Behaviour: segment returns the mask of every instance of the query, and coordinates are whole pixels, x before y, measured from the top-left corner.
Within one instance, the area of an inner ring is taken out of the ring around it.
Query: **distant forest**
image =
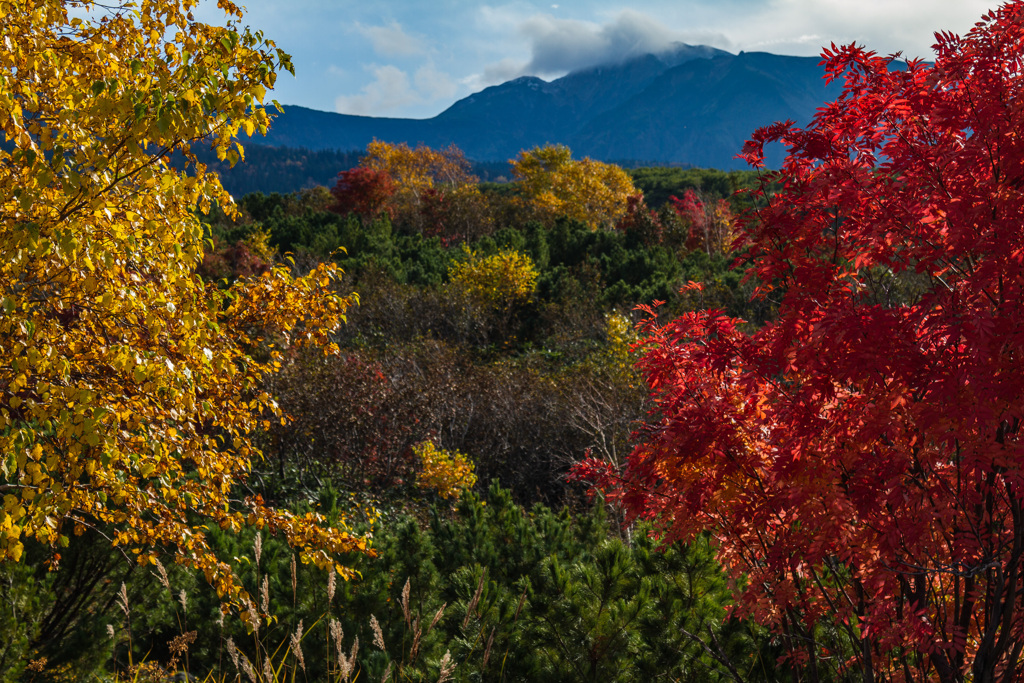
[[[313,150],[302,148],[275,147],[255,144],[245,144],[245,160],[232,167],[227,161],[218,160],[209,148],[195,149],[199,160],[218,173],[224,186],[233,196],[238,197],[257,192],[286,194],[320,186],[333,187],[338,173],[356,167],[364,154],[364,150]],[[504,182],[510,179],[510,169],[507,162],[474,162],[472,166],[473,173],[483,182]]]
[[[236,198],[257,192],[287,194],[320,186],[332,187],[339,172],[358,166],[364,150],[317,150],[245,144],[245,160],[231,167],[227,161],[221,161],[207,148],[195,149],[200,161],[218,173],[225,188]],[[651,208],[661,208],[673,194],[680,195],[688,189],[706,192],[719,197],[728,197],[739,189],[754,187],[757,173],[750,171],[723,171],[659,164],[634,160],[613,162],[628,171],[637,187],[643,190],[646,202]],[[512,180],[511,166],[506,162],[471,162],[471,172],[483,183],[504,183]]]

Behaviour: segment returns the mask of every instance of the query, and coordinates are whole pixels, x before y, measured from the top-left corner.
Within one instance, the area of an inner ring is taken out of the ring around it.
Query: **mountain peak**
[[[675,42],[671,48],[655,55],[669,66],[674,67],[694,59],[713,59],[717,57],[732,56],[732,53],[711,46],[703,45],[691,45],[680,42]]]
[[[528,76],[521,76],[501,84],[501,86],[525,86],[533,88],[539,88],[549,83],[538,77],[526,75]]]

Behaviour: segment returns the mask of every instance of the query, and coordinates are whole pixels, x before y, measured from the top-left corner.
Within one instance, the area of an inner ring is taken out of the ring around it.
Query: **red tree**
[[[810,681],[840,671],[866,680],[1021,681],[1024,632],[1024,307],[1024,3],[1012,2],[989,14],[965,37],[937,33],[936,63],[895,63],[852,45],[823,52],[828,79],[845,79],[844,91],[803,130],[788,122],[758,131],[743,153],[752,166],[762,167],[764,144],[782,141],[790,151],[781,171],[763,176],[781,188],[744,224],[744,241],[761,284],[759,295],[779,300],[779,319],[752,333],[718,311],[694,312],[663,325],[647,322],[641,363],[656,405],[649,428],[623,473],[604,470],[604,485],[637,517],[654,519],[664,537],[689,539],[707,530],[718,539],[722,564],[737,578],[738,611],[773,625]],[[583,470],[603,474],[597,462]]]
[[[735,222],[727,201],[723,200],[707,201],[689,188],[682,199],[675,196],[670,196],[670,201],[676,213],[689,223],[689,237],[685,246],[691,250],[701,249],[710,255],[724,253],[729,250],[734,239],[733,228]]]
[[[384,212],[391,218],[392,210],[388,202],[395,193],[397,188],[392,178],[386,171],[363,167],[357,167],[339,173],[335,186],[330,190],[336,201],[331,210],[341,214],[355,213],[366,219],[372,219]]]

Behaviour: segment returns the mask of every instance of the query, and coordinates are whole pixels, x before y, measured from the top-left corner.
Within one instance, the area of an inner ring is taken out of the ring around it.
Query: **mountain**
[[[535,77],[521,77],[466,97],[431,119],[403,119],[343,115],[290,106],[276,118],[266,139],[253,142],[280,147],[347,150],[361,149],[373,139],[437,147],[455,143],[474,161],[505,161],[523,150],[547,143],[567,143],[577,155],[609,161],[675,164],[732,169],[745,166],[735,157],[755,129],[788,118],[806,124],[818,107],[839,93],[839,84],[826,86],[818,58],[783,56],[758,52],[729,53],[712,47],[680,45],[670,51],[578,71],[549,82]],[[781,149],[768,153],[768,165],[777,165],[783,157]]]

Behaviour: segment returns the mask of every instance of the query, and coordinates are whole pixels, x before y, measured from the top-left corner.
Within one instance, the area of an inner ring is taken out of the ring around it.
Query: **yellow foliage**
[[[608,344],[607,349],[602,352],[601,362],[608,372],[618,380],[631,387],[637,386],[639,382],[639,375],[634,366],[636,357],[632,350],[633,345],[637,342],[638,336],[634,326],[628,317],[618,312],[614,312],[606,316],[606,337]]]
[[[449,270],[448,274],[451,284],[471,297],[498,311],[505,311],[518,304],[529,302],[536,288],[538,273],[531,259],[527,256],[513,250],[504,250],[491,256],[481,258],[472,251],[466,248],[467,260],[454,264]]]
[[[255,254],[268,262],[273,262],[277,255],[276,249],[270,243],[271,234],[268,230],[260,225],[257,225],[256,229],[244,240],[244,244]]]
[[[626,214],[629,196],[639,194],[629,175],[618,166],[588,159],[572,160],[570,148],[560,145],[550,145],[523,152],[511,162],[523,194],[537,207],[552,217],[564,215],[581,221],[593,229],[611,226]]]
[[[417,207],[425,191],[436,188],[451,190],[476,182],[476,178],[470,173],[470,165],[461,150],[453,145],[440,150],[435,150],[423,145],[411,149],[406,143],[392,144],[374,139],[367,147],[366,154],[360,161],[361,166],[386,172],[395,184],[397,194],[392,200],[399,211],[407,211]]]
[[[629,359],[631,346],[637,341],[638,337],[634,326],[628,317],[618,312],[614,312],[606,315],[606,337],[608,342],[610,355],[624,360]]]
[[[366,541],[313,515],[296,516],[267,507],[258,496],[237,501],[235,484],[245,479],[258,452],[249,436],[269,418],[281,419],[277,405],[262,388],[264,378],[278,367],[282,347],[310,344],[331,348],[330,333],[342,324],[351,299],[335,293],[336,268],[328,264],[299,279],[280,266],[221,292],[194,273],[203,256],[203,231],[194,209],[207,210],[214,199],[231,212],[231,199],[200,163],[190,176],[167,165],[167,155],[201,140],[211,141],[220,156],[234,161],[243,154],[235,134],[267,129],[268,117],[261,104],[279,69],[290,69],[289,58],[259,33],[240,27],[241,10],[229,0],[218,0],[226,15],[223,26],[195,21],[196,0],[143,0],[138,5],[48,0],[0,0],[0,125],[6,144],[0,148],[0,379],[0,560],[18,560],[28,539],[51,545],[65,543],[71,531],[104,524],[113,528],[113,543],[134,552],[142,564],[166,550],[201,571],[227,601],[247,598],[228,565],[215,556],[207,543],[206,528],[268,527],[302,550],[303,560],[330,567],[339,553],[365,549]]]
[[[477,479],[472,461],[466,456],[458,451],[448,451],[437,448],[432,442],[426,441],[414,446],[413,451],[422,466],[417,476],[417,484],[421,489],[433,489],[442,497],[446,499],[458,496],[461,491],[471,489],[475,484]]]

